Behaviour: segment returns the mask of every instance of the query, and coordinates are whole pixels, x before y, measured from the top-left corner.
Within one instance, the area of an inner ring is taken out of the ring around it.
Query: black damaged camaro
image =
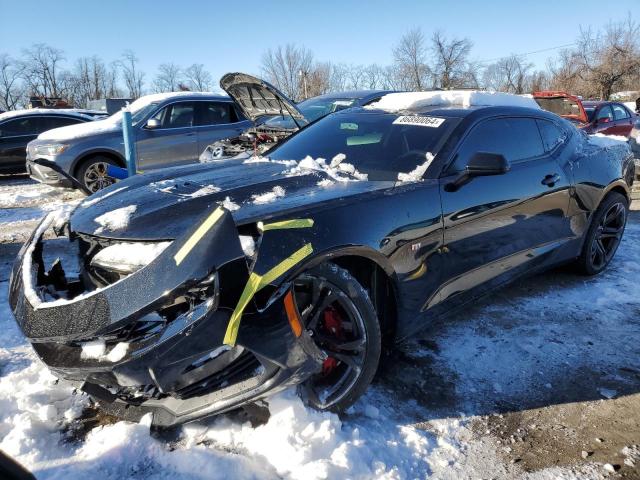
[[[77,383],[108,411],[132,420],[152,411],[155,425],[169,425],[227,411],[294,384],[315,408],[341,410],[361,396],[376,373],[382,346],[403,340],[442,314],[456,312],[468,302],[520,276],[572,261],[583,274],[594,275],[606,268],[621,241],[628,212],[633,163],[626,145],[600,146],[559,117],[535,108],[494,105],[500,101],[527,104],[528,100],[508,96],[447,92],[447,98],[475,99],[476,106],[428,106],[443,103],[439,93],[388,95],[377,107],[340,111],[304,128],[259,159],[245,157],[148,173],[119,183],[85,200],[70,215],[47,217],[20,252],[11,275],[10,303],[18,323],[40,357],[57,376]],[[52,229],[62,239],[44,243],[44,232]],[[58,260],[48,251],[53,243],[66,251]]]

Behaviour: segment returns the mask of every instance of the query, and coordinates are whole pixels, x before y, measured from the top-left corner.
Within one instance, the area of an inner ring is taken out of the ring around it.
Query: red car
[[[589,134],[600,133],[608,135],[617,135],[629,138],[637,115],[621,103],[608,101],[583,101],[578,97],[565,92],[553,91],[533,92],[533,97],[542,109],[546,110],[568,119]]]

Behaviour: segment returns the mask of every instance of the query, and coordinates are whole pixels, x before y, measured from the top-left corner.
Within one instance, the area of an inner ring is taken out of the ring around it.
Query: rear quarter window
[[[550,152],[554,150],[561,145],[567,140],[567,133],[551,121],[539,119],[536,120],[542,139],[545,151]]]

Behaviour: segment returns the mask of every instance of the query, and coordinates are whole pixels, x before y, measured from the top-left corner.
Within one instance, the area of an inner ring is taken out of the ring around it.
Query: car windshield
[[[306,119],[310,122],[334,112],[348,108],[355,103],[356,99],[321,99],[323,98],[315,99],[312,98],[304,101],[297,105],[299,109],[304,115]]]
[[[147,115],[156,109],[158,105],[158,102],[146,103],[141,103],[136,106],[136,101],[129,106],[132,116],[132,124],[134,126],[147,117]],[[109,117],[103,120],[108,121],[114,124],[121,124],[122,120],[122,109]]]
[[[585,107],[585,111],[587,115],[589,122],[592,122],[594,118],[593,119],[595,112],[595,107]]]
[[[310,123],[322,117],[334,112],[348,108],[354,105],[356,101],[354,98],[336,99],[311,98],[303,101],[296,105],[306,119],[306,123]],[[274,128],[296,129],[296,125],[290,116],[277,116],[269,119],[264,124]]]
[[[368,180],[398,180],[398,173],[410,173],[419,166],[428,164],[436,153],[434,149],[441,139],[448,135],[454,123],[453,119],[417,115],[407,116],[400,116],[393,114],[354,112],[328,116],[296,134],[281,145],[270,152],[269,158],[273,160],[301,160],[308,156],[314,159],[324,158],[328,164],[335,158],[343,158],[342,163],[353,165],[358,172],[368,175]]]

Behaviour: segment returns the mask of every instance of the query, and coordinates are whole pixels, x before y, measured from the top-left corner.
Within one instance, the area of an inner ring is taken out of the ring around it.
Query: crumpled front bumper
[[[104,288],[82,293],[71,299],[45,302],[40,290],[55,281],[53,268],[46,272],[43,257],[43,233],[57,220],[51,216],[45,219],[19,253],[11,275],[9,302],[18,324],[40,357],[56,375],[75,382],[100,402],[104,409],[122,417],[136,419],[148,412],[153,412],[153,424],[167,426],[226,411],[263,397],[289,385],[298,383],[320,369],[324,356],[304,331],[298,337],[292,330],[283,301],[288,285],[282,286],[262,310],[256,305],[244,312],[234,347],[222,345],[233,310],[249,277],[249,272],[240,244],[236,227],[230,214],[225,210],[215,224],[203,231],[208,218],[176,240],[146,267]],[[218,283],[215,297],[197,304],[170,321],[161,322],[154,332],[128,342],[121,335],[158,316],[157,311],[173,299],[183,296],[214,274]],[[126,342],[126,354],[113,357],[87,358],[83,353],[83,344],[105,338],[108,351]],[[71,233],[68,242],[77,241]]]

